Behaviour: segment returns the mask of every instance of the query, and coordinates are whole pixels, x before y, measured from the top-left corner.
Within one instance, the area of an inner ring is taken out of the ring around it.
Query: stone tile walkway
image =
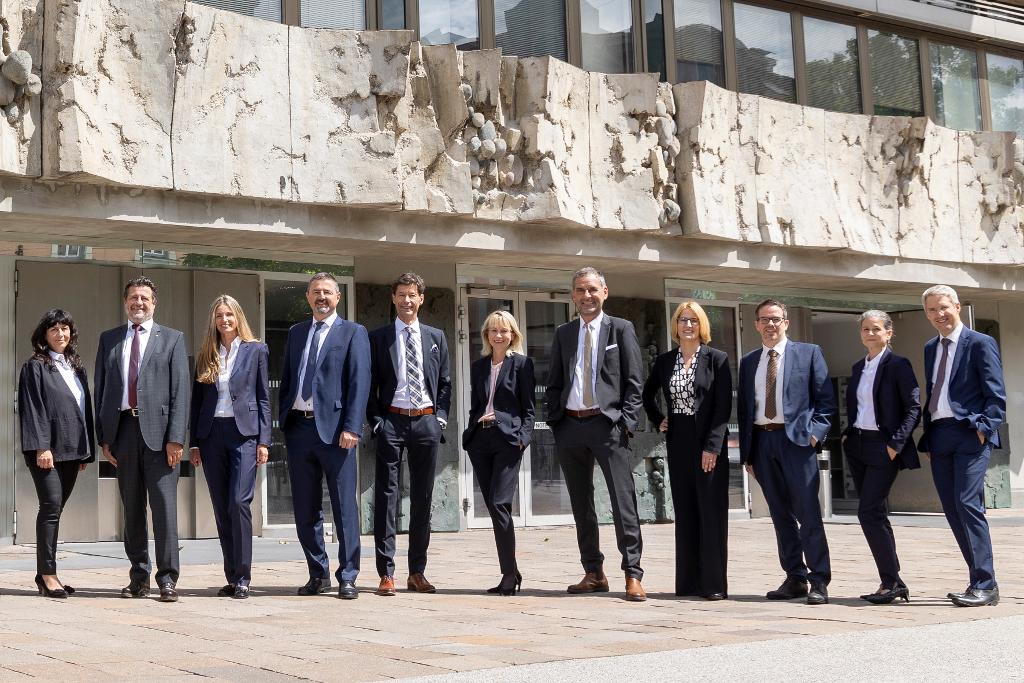
[[[573,528],[537,528],[518,532],[524,590],[517,596],[504,598],[481,593],[498,580],[491,533],[487,530],[434,535],[427,576],[440,588],[435,595],[375,596],[371,539],[364,539],[362,594],[357,601],[338,601],[332,594],[305,599],[294,594],[307,577],[297,542],[258,538],[251,599],[241,602],[214,596],[223,581],[211,541],[185,542],[179,604],[119,599],[118,590],[126,581],[126,561],[102,554],[111,544],[79,545],[61,551],[62,578],[79,590],[68,602],[39,598],[32,587],[32,547],[0,548],[0,681],[39,679],[72,681],[211,678],[252,683],[277,680],[366,681],[480,670],[494,667],[755,642],[805,635],[829,635],[1024,614],[1024,541],[1017,514],[994,512],[993,533],[1003,601],[998,607],[974,610],[951,607],[944,593],[966,586],[966,572],[949,530],[911,517],[895,529],[906,581],[913,592],[909,605],[868,606],[856,597],[877,587],[877,577],[857,524],[829,524],[827,529],[833,560],[831,604],[821,607],[764,601],[763,594],[781,581],[771,524],[766,520],[733,521],[730,528],[730,600],[714,603],[673,596],[673,526],[644,526],[644,584],[651,598],[641,605],[622,600],[622,575],[613,572],[611,594],[569,597],[564,588],[580,576]],[[611,527],[601,529],[610,570],[618,564]]]

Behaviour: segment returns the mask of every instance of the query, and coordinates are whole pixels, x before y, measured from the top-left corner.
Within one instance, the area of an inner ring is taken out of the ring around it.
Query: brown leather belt
[[[434,414],[434,407],[432,406],[420,409],[408,409],[391,406],[389,408],[389,413],[398,414],[406,416],[415,417]]]
[[[564,413],[576,418],[584,418],[596,416],[601,414],[601,411],[598,407],[593,409],[581,410],[574,410],[566,409]]]
[[[770,423],[762,425],[755,424],[753,428],[763,431],[769,432],[776,431],[784,429],[784,424],[776,423]]]

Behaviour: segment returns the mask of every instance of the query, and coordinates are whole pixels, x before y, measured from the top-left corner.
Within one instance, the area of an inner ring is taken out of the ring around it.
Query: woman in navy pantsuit
[[[535,418],[534,403],[535,376],[533,361],[523,354],[522,335],[514,317],[506,311],[494,311],[486,318],[481,331],[484,356],[473,363],[470,370],[471,402],[468,424],[462,436],[463,448],[468,452],[485,503],[492,519],[502,580],[489,593],[512,595],[520,588],[522,579],[516,563],[512,504],[517,490],[519,468],[523,452],[531,440]]]
[[[843,444],[850,471],[859,497],[858,518],[882,580],[876,592],[860,596],[872,604],[888,604],[899,598],[909,603],[909,590],[900,577],[893,531],[888,519],[887,497],[900,469],[912,469],[920,466],[912,434],[921,417],[920,392],[910,361],[888,349],[893,333],[893,323],[889,315],[879,310],[868,310],[860,316],[860,336],[868,355],[853,366],[846,393],[848,425],[844,433]]]
[[[204,465],[224,560],[225,577],[228,583],[217,594],[242,599],[248,597],[251,574],[252,542],[251,503],[254,497],[257,467],[268,460],[271,429],[268,372],[268,347],[255,338],[238,302],[230,295],[219,295],[211,306],[209,326],[197,360],[190,415],[191,461],[194,466]]]

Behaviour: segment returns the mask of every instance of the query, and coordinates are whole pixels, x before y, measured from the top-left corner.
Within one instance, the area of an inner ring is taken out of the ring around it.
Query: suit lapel
[[[782,393],[784,405],[788,393],[789,381],[795,364],[797,360],[797,347],[795,342],[787,341],[786,350],[788,357],[784,358],[783,381]],[[777,409],[782,409],[784,406],[778,406]]]
[[[695,389],[700,390],[695,393],[696,403],[695,407],[699,406],[700,399],[710,386],[711,384],[712,361],[709,347],[701,343],[698,353],[698,363],[695,376]]]
[[[318,371],[327,354],[325,352],[336,336],[339,334],[343,324],[343,320],[339,317],[337,317],[329,330],[327,330],[325,338],[316,357],[316,368]]]
[[[598,353],[597,362],[595,368],[595,374],[603,365],[606,349],[610,335],[611,327],[610,317],[605,314],[602,319],[601,329],[598,332]]]
[[[565,344],[563,354],[567,354],[568,361],[565,366],[565,370],[566,386],[571,386],[577,360],[577,356],[579,345],[579,335],[581,327],[581,319],[578,317],[569,324],[569,333],[571,337],[571,344]]]
[[[386,338],[388,352],[392,362],[392,366],[394,377],[398,378],[399,364],[399,357],[396,344],[397,340],[397,331],[393,320],[392,323],[387,329]]]
[[[433,338],[422,323],[420,325],[420,336],[422,359],[422,365],[421,370],[423,377],[425,388],[432,400],[435,392],[433,387],[432,378],[436,377],[436,373],[433,367],[428,368],[428,363],[432,357],[431,350],[433,343]]]
[[[506,355],[499,370],[498,376],[495,383],[495,392],[497,391],[497,387],[500,386],[509,373],[512,361],[512,356]],[[490,398],[489,394],[485,391],[486,398]],[[487,386],[487,390],[491,387]]]
[[[238,349],[229,379],[229,380],[239,373],[244,364],[245,363],[251,348],[251,344],[247,342],[241,342]],[[230,348],[227,353],[230,355]]]
[[[883,356],[879,361],[879,365],[876,369],[874,377],[872,391],[873,403],[875,410],[876,422],[880,403],[881,383],[883,374],[887,365],[891,358],[892,353],[889,351],[884,351]]]
[[[157,346],[161,342],[162,334],[162,329],[158,324],[154,323],[149,334],[152,335],[147,342],[146,349],[140,362],[139,369],[140,377],[149,361],[154,354]]]
[[[950,382],[952,382],[957,373],[959,367],[962,360],[968,351],[968,348],[972,340],[972,336],[971,332],[968,328],[964,327],[958,340],[952,363],[952,367],[949,374]]]

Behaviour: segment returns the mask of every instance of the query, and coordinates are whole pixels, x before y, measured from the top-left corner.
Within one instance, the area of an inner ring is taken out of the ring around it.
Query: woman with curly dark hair
[[[30,337],[34,354],[22,365],[18,388],[21,446],[37,492],[39,507],[36,522],[37,548],[37,574],[34,580],[41,596],[66,599],[75,589],[61,583],[56,574],[56,549],[60,516],[75,485],[78,474],[95,458],[92,404],[86,373],[77,352],[78,330],[70,314],[60,309],[52,309],[43,316]]]

